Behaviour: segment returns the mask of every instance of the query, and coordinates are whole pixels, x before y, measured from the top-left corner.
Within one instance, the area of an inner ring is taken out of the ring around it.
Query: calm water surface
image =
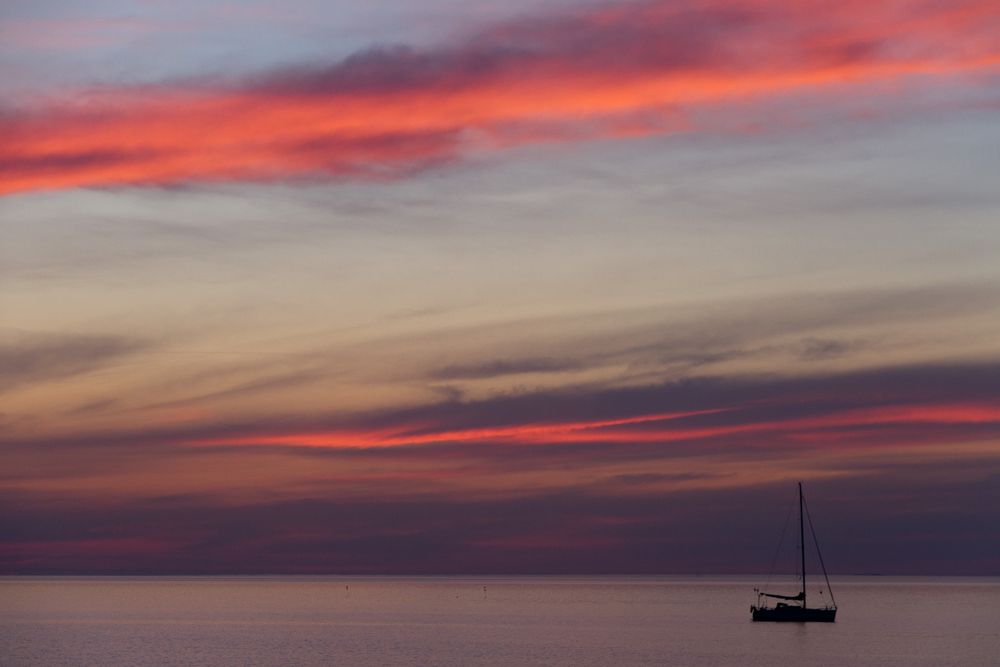
[[[729,577],[569,578],[341,578],[251,577],[243,578],[0,578],[0,664],[7,666],[122,665],[616,665],[743,666],[793,664],[798,667],[833,666],[1000,666],[1000,578],[918,578],[858,577],[833,580],[840,610],[836,624],[753,624],[748,616],[753,579]]]

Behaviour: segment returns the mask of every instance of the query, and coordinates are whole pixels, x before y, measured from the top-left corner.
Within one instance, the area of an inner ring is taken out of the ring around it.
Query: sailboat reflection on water
[[[835,622],[837,608],[812,524],[811,517],[808,522],[826,585],[830,595],[830,601],[826,606],[809,608],[807,604],[806,585],[806,543],[804,537],[804,517],[808,517],[808,511],[805,507],[801,481],[798,486],[799,530],[799,549],[800,553],[799,568],[801,587],[796,595],[785,595],[766,592],[754,588],[758,600],[751,607],[752,621],[787,622]],[[767,606],[769,600],[781,600],[772,606]]]

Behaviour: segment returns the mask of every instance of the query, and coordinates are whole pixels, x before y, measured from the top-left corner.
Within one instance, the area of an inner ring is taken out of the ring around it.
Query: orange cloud
[[[802,2],[689,0],[681,3],[658,0],[614,5],[508,23],[488,29],[461,44],[437,50],[388,49],[361,53],[331,67],[287,69],[240,84],[189,83],[132,88],[103,88],[67,101],[7,114],[0,124],[0,193],[80,187],[219,181],[258,181],[338,177],[385,178],[459,158],[466,152],[528,142],[676,130],[682,128],[666,109],[688,110],[809,90],[920,75],[935,77],[1000,67],[1000,46],[993,37],[1000,28],[1000,10],[994,2],[971,0],[943,3]],[[663,123],[634,123],[635,114],[663,115]]]

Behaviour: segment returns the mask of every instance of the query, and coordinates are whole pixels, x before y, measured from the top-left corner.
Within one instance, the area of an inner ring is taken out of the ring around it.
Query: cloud
[[[467,327],[432,331],[419,338],[408,334],[405,344],[442,339],[481,341],[493,336],[504,349],[528,350],[523,354],[492,355],[483,351],[481,344],[464,350],[456,344],[448,351],[450,363],[431,367],[415,378],[427,382],[448,381],[461,391],[468,381],[480,381],[520,373],[552,374],[606,371],[620,384],[655,384],[664,378],[727,375],[740,371],[753,373],[765,366],[780,374],[802,366],[803,361],[819,365],[840,361],[854,368],[865,364],[913,363],[927,333],[905,338],[899,334],[931,325],[951,328],[953,320],[994,312],[998,285],[988,281],[980,283],[959,283],[861,290],[791,292],[763,298],[725,299],[683,306],[667,305],[514,320]],[[555,329],[566,331],[556,343],[536,332]],[[387,346],[397,345],[396,341],[382,341]]]
[[[650,0],[573,9],[491,25],[464,39],[435,49],[376,46],[334,64],[288,67],[235,82],[210,80],[129,87],[107,86],[37,108],[7,111],[0,129],[5,192],[96,186],[157,185],[199,182],[396,177],[483,151],[524,143],[726,127],[711,117],[737,114],[755,100],[776,100],[787,94],[818,90],[850,97],[850,85],[996,70],[1000,57],[993,35],[1000,17],[994,3],[978,0],[949,3],[780,3],[772,0],[738,3],[716,0],[687,0],[681,3]]]
[[[141,409],[159,409],[201,405],[218,400],[244,396],[304,385],[319,380],[325,380],[337,374],[322,368],[268,373],[251,380],[232,383],[223,388],[201,393],[191,393],[181,398],[164,401],[160,400],[141,405]],[[222,369],[215,369],[206,375],[217,377],[224,374]],[[259,375],[264,363],[256,363],[252,365]],[[243,367],[237,366],[230,370],[238,373]],[[188,377],[186,381],[193,382],[196,378]],[[289,355],[293,360],[295,355]]]
[[[120,430],[32,440],[7,439],[9,445],[45,451],[89,446],[99,442],[102,447],[207,448],[285,447],[350,452],[374,448],[415,450],[417,457],[432,456],[436,446],[447,456],[455,456],[455,447],[469,447],[480,453],[497,447],[501,459],[509,447],[577,446],[580,452],[599,449],[602,456],[645,456],[658,451],[687,456],[707,451],[752,452],[756,454],[793,447],[821,451],[835,441],[858,447],[898,446],[926,442],[956,442],[996,437],[1000,426],[1000,370],[995,361],[964,364],[924,364],[788,377],[769,376],[693,377],[647,385],[617,388],[582,386],[497,396],[473,401],[452,401],[352,416],[302,415],[129,430]]]
[[[508,375],[531,373],[547,373],[574,370],[578,370],[584,366],[580,361],[576,360],[548,358],[520,358],[516,359],[500,359],[476,363],[449,365],[430,371],[429,377],[436,380],[474,379],[493,378]]]
[[[68,335],[46,334],[8,333],[0,342],[0,391],[5,391],[19,385],[65,378],[85,373],[102,367],[124,356],[148,349],[148,342],[127,337],[110,335]]]
[[[0,569],[9,573],[329,573],[728,572],[765,571],[793,479],[806,479],[828,560],[835,572],[996,573],[996,544],[981,529],[995,523],[1000,469],[995,447],[1000,435],[1000,367],[995,361],[964,364],[926,364],[786,377],[764,376],[705,377],[626,388],[578,387],[382,411],[347,419],[318,414],[96,432],[11,440],[1,444],[5,466],[0,479]],[[747,555],[736,564],[721,555],[735,551]]]
[[[513,498],[409,497],[372,498],[348,503],[320,495],[300,500],[221,503],[199,495],[180,495],[130,503],[45,504],[23,494],[3,494],[0,503],[5,509],[0,522],[5,541],[0,551],[0,568],[6,574],[266,574],[649,573],[767,573],[784,513],[793,495],[790,481],[755,485],[619,494],[612,489],[581,487],[556,493],[537,493]],[[882,572],[889,574],[996,574],[997,536],[981,527],[995,524],[1000,498],[1000,467],[995,459],[948,464],[943,475],[934,463],[916,462],[889,468],[877,477],[861,474],[808,482],[810,508],[832,573]]]
[[[834,359],[845,355],[863,345],[860,341],[849,341],[821,338],[809,338],[803,341],[801,355],[803,359],[808,361]]]

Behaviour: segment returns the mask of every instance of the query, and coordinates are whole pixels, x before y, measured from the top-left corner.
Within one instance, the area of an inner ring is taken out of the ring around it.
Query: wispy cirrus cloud
[[[431,379],[444,380],[492,378],[501,376],[531,373],[546,373],[577,370],[585,365],[581,360],[540,357],[531,358],[499,359],[467,364],[455,364],[446,366],[433,370],[430,374]]]
[[[657,445],[700,447],[711,441],[737,454],[743,446],[764,443],[764,449],[814,442],[837,439],[862,445],[899,445],[936,440],[995,437],[1000,429],[1000,388],[996,363],[984,362],[972,364],[930,364],[868,369],[841,373],[827,372],[801,377],[744,376],[688,377],[677,381],[621,388],[571,387],[469,401],[450,401],[354,416],[303,415],[254,421],[188,424],[172,427],[45,438],[45,447],[82,446],[98,440],[103,448],[124,445],[220,447],[230,448],[285,447],[336,451],[416,449],[424,456],[434,446],[579,445],[637,445],[642,453]],[[15,437],[9,444],[31,444]]]
[[[707,423],[686,419],[729,412],[725,408],[679,413],[654,413],[609,420],[530,422],[518,425],[457,430],[440,429],[427,424],[411,424],[388,430],[334,430],[310,432],[255,434],[191,441],[194,445],[323,447],[328,448],[362,448],[418,446],[422,445],[491,443],[547,446],[562,444],[600,443],[619,444],[690,442],[747,436],[769,436],[775,441],[825,442],[844,441],[872,442],[873,437],[864,437],[864,431],[890,445],[924,440],[926,435],[916,431],[930,428],[961,429],[966,437],[985,428],[987,436],[995,436],[1000,427],[1000,404],[995,402],[973,403],[943,402],[906,404],[875,408],[831,409],[815,416],[790,418],[763,416],[751,408],[742,408],[739,422]],[[888,438],[879,438],[878,428],[893,429]]]
[[[0,570],[7,572],[236,572],[697,571],[705,562],[681,554],[718,552],[719,540],[757,542],[770,510],[785,501],[789,476],[806,479],[825,503],[827,533],[846,550],[836,561],[844,571],[883,569],[880,565],[907,562],[906,571],[994,572],[997,560],[978,533],[965,533],[956,522],[992,520],[998,463],[996,443],[1000,433],[1000,372],[996,363],[920,365],[798,377],[713,377],[617,389],[577,387],[465,402],[457,401],[336,418],[322,415],[201,423],[10,439],[1,444],[6,466],[0,477],[0,502],[5,545],[0,551]],[[898,540],[918,549],[945,537],[969,545],[959,557],[898,560]],[[858,524],[887,537],[874,549],[854,549]],[[590,545],[593,557],[567,559],[567,545]],[[756,515],[747,529],[734,516]],[[660,555],[654,559],[635,558],[650,549]],[[376,562],[367,555],[393,554]]]
[[[59,334],[12,332],[0,337],[0,393],[19,385],[65,378],[95,370],[130,354],[150,349],[150,342],[128,337],[115,335]]]
[[[3,193],[76,187],[223,181],[395,177],[481,151],[543,141],[656,133],[709,127],[714,121],[698,116],[701,109],[727,110],[743,100],[776,99],[787,93],[827,90],[849,96],[843,85],[897,81],[916,75],[932,78],[979,71],[994,72],[1000,63],[1000,50],[994,38],[1000,19],[995,3],[973,0],[950,3],[781,3],[770,0],[739,4],[723,0],[689,0],[679,3],[652,0],[604,5],[524,18],[487,27],[463,41],[435,49],[377,47],[333,64],[290,67],[235,82],[208,80],[94,89],[67,101],[7,112],[0,128]]]

